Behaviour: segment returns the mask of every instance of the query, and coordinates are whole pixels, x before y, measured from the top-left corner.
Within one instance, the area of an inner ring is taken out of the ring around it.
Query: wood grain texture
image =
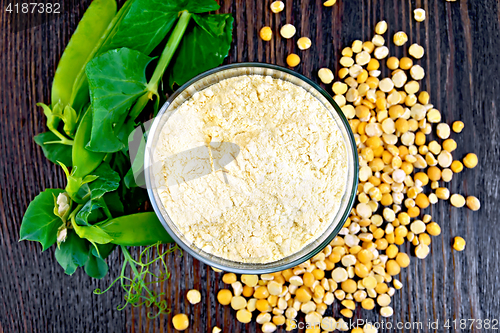
[[[412,257],[411,265],[399,275],[405,286],[393,298],[394,316],[386,320],[392,322],[424,322],[424,328],[395,330],[405,332],[433,332],[425,323],[439,320],[441,333],[446,319],[500,319],[499,235],[500,155],[500,96],[500,6],[497,0],[483,0],[448,2],[441,0],[362,0],[356,1],[338,0],[334,7],[322,7],[322,0],[286,0],[285,12],[274,14],[268,9],[271,1],[220,1],[220,12],[233,13],[235,20],[233,45],[226,63],[257,61],[283,65],[287,54],[294,52],[301,56],[303,62],[295,70],[317,81],[316,71],[323,66],[337,70],[341,48],[356,39],[371,39],[375,22],[385,19],[389,26],[388,40],[396,30],[408,32],[410,42],[404,47],[390,46],[391,55],[402,56],[407,54],[407,46],[415,42],[425,46],[425,55],[419,62],[427,71],[421,86],[430,92],[432,102],[442,113],[445,122],[461,119],[467,125],[461,134],[453,136],[459,147],[453,156],[462,157],[468,152],[477,152],[480,161],[479,166],[455,176],[449,185],[450,191],[479,197],[483,205],[479,212],[453,208],[446,202],[441,202],[427,210],[441,226],[443,235],[433,238],[430,257],[422,261]],[[92,290],[105,287],[118,275],[122,259],[118,250],[108,258],[110,273],[103,281],[92,280],[81,270],[67,277],[54,259],[53,248],[41,253],[39,244],[18,241],[22,216],[29,202],[44,188],[64,187],[63,172],[45,159],[33,140],[34,135],[45,130],[45,122],[42,112],[34,103],[49,101],[51,82],[58,59],[90,0],[65,0],[63,15],[44,24],[16,32],[13,27],[13,15],[3,11],[10,0],[0,0],[0,154],[0,332],[173,332],[168,315],[149,321],[145,307],[116,311],[123,297],[118,287],[103,295],[93,295]],[[236,322],[234,311],[217,304],[216,293],[224,287],[219,274],[186,254],[182,256],[168,256],[171,279],[157,288],[171,301],[173,311],[190,314],[191,332],[209,332],[215,324],[228,332],[249,332],[260,331],[256,324],[241,325]],[[297,28],[297,36],[309,36],[314,44],[310,50],[300,51],[295,44],[296,38],[285,40],[279,37],[279,26],[292,22]],[[185,292],[193,287],[202,291],[202,303],[192,307],[185,299]],[[468,241],[466,250],[460,253],[451,250],[452,237],[460,234]],[[275,36],[269,43],[258,39],[258,31],[264,24],[272,27]],[[376,312],[357,308],[354,319],[383,320]],[[427,11],[427,19],[421,23],[414,22],[413,9],[420,7]],[[339,304],[335,303],[328,312],[339,318]],[[458,328],[457,332],[477,332],[481,330]],[[408,254],[412,249],[405,245]]]

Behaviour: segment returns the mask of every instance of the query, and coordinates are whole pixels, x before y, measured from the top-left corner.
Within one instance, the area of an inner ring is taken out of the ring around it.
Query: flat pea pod
[[[78,25],[62,55],[55,73],[52,86],[51,101],[53,106],[60,101],[64,106],[70,103],[71,96],[75,80],[80,72],[84,70],[86,64],[90,59],[91,54],[101,37],[116,14],[117,10],[117,5],[115,0],[94,0],[89,6]]]
[[[114,36],[118,31],[123,20],[135,0],[128,0],[123,5],[118,12],[109,23],[107,27],[100,36],[99,40],[89,54],[87,62],[96,56],[108,50],[109,44]],[[77,74],[72,91],[70,101],[71,106],[76,110],[78,110],[89,101],[89,89],[88,80],[85,72],[85,68],[82,68]]]
[[[105,156],[105,153],[96,152],[90,151],[85,148],[90,139],[92,126],[92,107],[89,107],[85,112],[76,132],[72,150],[72,162],[73,168],[76,167],[76,170],[73,175],[74,178],[81,178],[89,174],[101,164]]]
[[[114,239],[110,243],[126,246],[145,246],[155,244],[159,242],[164,243],[172,243],[173,240],[163,227],[158,218],[154,212],[143,212],[114,218],[98,224],[99,227]]]

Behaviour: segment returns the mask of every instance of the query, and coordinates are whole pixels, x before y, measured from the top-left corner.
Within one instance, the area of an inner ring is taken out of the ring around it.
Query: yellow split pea
[[[463,160],[463,164],[468,168],[473,168],[478,165],[478,160],[477,155],[474,154],[474,153],[470,153],[466,155]]]
[[[420,8],[414,10],[414,17],[417,22],[421,22],[425,20],[426,16],[426,13],[424,9]]]
[[[326,84],[330,84],[333,80],[334,79],[334,75],[332,71],[328,68],[321,68],[318,72],[318,76],[322,82]]]
[[[402,31],[398,31],[400,32],[395,33],[393,37],[393,41],[395,45],[400,46],[404,45],[408,40],[408,37],[406,33]]]
[[[459,133],[463,130],[464,126],[464,123],[461,121],[455,121],[452,126],[452,128],[455,133]]]
[[[297,44],[299,49],[301,50],[305,50],[310,48],[312,44],[311,40],[307,37],[302,37],[298,39]]]
[[[270,27],[266,26],[262,28],[261,29],[259,33],[261,39],[265,41],[270,41],[272,38],[272,31]]]
[[[300,62],[300,58],[297,54],[291,53],[293,54],[288,55],[286,59],[287,64],[291,67],[296,67]]]
[[[479,199],[473,196],[468,196],[466,200],[466,204],[468,208],[474,211],[476,211],[480,209],[480,203]]]
[[[179,331],[183,331],[187,329],[189,326],[189,319],[187,315],[185,314],[177,314],[172,318],[172,322],[175,329]]]
[[[458,236],[454,238],[454,242],[453,247],[456,251],[463,251],[465,248],[466,243],[464,239],[462,237]]]
[[[274,13],[278,13],[284,10],[285,4],[281,1],[275,1],[271,3],[270,7],[272,12]]]
[[[336,2],[336,0],[328,0],[323,3],[323,4],[325,7],[329,7],[333,6]]]
[[[409,47],[408,53],[415,58],[418,59],[422,58],[424,54],[424,48],[421,46],[415,43]]]
[[[388,26],[386,21],[381,21],[377,23],[375,27],[375,33],[380,35],[385,33],[387,30],[387,28]]]
[[[190,290],[189,290],[186,296],[188,300],[191,304],[196,304],[200,302],[201,300],[201,294],[198,290],[194,289]]]
[[[296,28],[291,24],[285,24],[280,30],[280,35],[281,33],[282,37],[287,39],[291,38],[295,35],[296,31]]]

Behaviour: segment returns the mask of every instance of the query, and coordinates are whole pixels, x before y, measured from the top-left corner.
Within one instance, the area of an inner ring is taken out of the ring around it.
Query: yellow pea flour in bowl
[[[241,74],[225,78],[220,77],[211,84],[182,98],[181,102],[172,101],[163,117],[169,118],[152,130],[157,135],[150,157],[153,161],[151,177],[157,185],[154,189],[156,202],[177,233],[181,234],[185,243],[210,256],[237,263],[262,265],[279,261],[303,251],[327,231],[341,208],[347,185],[353,187],[348,178],[353,172],[348,172],[352,157],[344,134],[331,113],[319,99],[301,86],[284,79],[262,74]],[[150,134],[148,145],[152,143]]]

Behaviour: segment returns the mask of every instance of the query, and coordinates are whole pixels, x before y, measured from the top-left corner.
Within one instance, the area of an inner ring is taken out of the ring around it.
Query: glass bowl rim
[[[241,274],[265,274],[283,270],[294,267],[311,258],[322,251],[338,234],[342,228],[350,213],[355,201],[358,183],[359,161],[354,135],[347,119],[340,108],[330,95],[320,86],[310,79],[301,74],[280,66],[271,64],[255,62],[244,62],[225,65],[214,68],[204,72],[196,76],[182,85],[167,99],[160,109],[155,118],[147,136],[144,166],[148,162],[152,138],[157,129],[158,124],[161,118],[173,101],[189,87],[198,81],[211,75],[227,70],[250,67],[265,68],[286,73],[291,75],[305,82],[320,93],[332,106],[340,118],[342,123],[346,130],[351,147],[351,151],[354,165],[353,176],[352,194],[339,222],[330,235],[325,238],[324,241],[301,257],[297,258],[278,267],[272,267],[266,268],[265,265],[275,263],[276,261],[268,263],[237,263],[244,265],[259,265],[261,268],[251,269],[243,269],[225,266],[212,261],[208,258],[204,257],[195,251],[187,244],[177,237],[166,221],[161,211],[155,198],[151,182],[150,172],[145,172],[145,177],[148,195],[152,206],[162,225],[176,243],[185,251],[198,260],[212,267],[223,271]],[[222,261],[234,263],[235,261],[216,256]],[[279,260],[287,259],[286,257]],[[348,146],[345,150],[349,150]]]

